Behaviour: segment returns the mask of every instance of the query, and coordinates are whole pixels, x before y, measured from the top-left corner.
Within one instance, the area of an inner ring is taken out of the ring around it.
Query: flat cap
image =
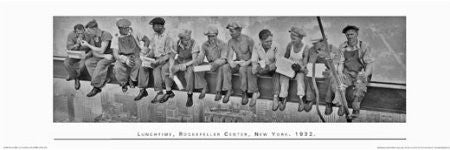
[[[149,23],[151,25],[159,24],[160,25],[164,25],[165,24],[165,20],[164,19],[160,17],[155,17],[157,18],[153,18]]]
[[[209,26],[207,29],[207,31],[203,34],[207,36],[210,35],[218,35],[218,29],[217,28],[213,26]]]
[[[191,36],[192,31],[187,29],[182,29],[182,30],[178,35],[179,38],[190,38]]]
[[[85,28],[93,28],[98,27],[98,24],[96,20],[94,19],[90,21],[85,25]]]
[[[233,29],[242,28],[242,25],[237,22],[233,22],[229,23],[226,27],[226,29]]]
[[[359,30],[359,28],[357,26],[353,25],[347,25],[342,31],[342,33],[345,33],[349,30],[355,30],[357,33]]]
[[[130,27],[131,26],[131,22],[127,19],[122,19],[124,18],[120,19],[116,22],[116,26],[119,27]]]
[[[292,26],[289,30],[290,33],[296,35],[297,36],[301,36],[305,37],[306,36],[306,32],[302,29],[298,27]]]

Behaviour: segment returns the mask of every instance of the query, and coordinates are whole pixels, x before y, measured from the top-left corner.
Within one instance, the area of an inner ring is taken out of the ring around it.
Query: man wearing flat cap
[[[206,63],[211,65],[211,72],[217,72],[216,92],[215,101],[218,101],[222,99],[222,93],[226,92],[225,96],[222,101],[227,104],[231,95],[231,91],[232,87],[231,82],[231,70],[230,66],[227,62],[228,50],[227,44],[221,40],[217,38],[218,34],[218,28],[211,26],[209,26],[204,34],[207,38],[207,41],[202,44],[199,55],[198,60],[200,62],[204,61],[206,56]],[[195,72],[196,78],[196,87],[201,87],[204,91],[207,87],[207,83],[205,77],[205,72]]]
[[[356,118],[359,116],[360,104],[364,97],[367,90],[367,85],[371,77],[373,65],[375,59],[370,48],[367,43],[362,41],[358,39],[359,27],[352,25],[347,25],[341,32],[346,35],[347,41],[341,44],[339,48],[339,59],[338,66],[337,70],[339,75],[342,77],[343,85],[333,85],[333,91],[338,90],[335,88],[340,88],[346,91],[348,100],[352,101],[352,117]],[[343,107],[341,104],[338,111],[338,115],[343,115]],[[336,95],[335,98],[340,98],[340,96]],[[339,94],[341,92],[335,92],[335,94]]]
[[[305,96],[305,88],[304,77],[307,72],[306,67],[307,61],[304,59],[306,51],[311,47],[307,45],[302,41],[306,34],[304,30],[298,27],[292,26],[289,31],[291,40],[288,44],[285,52],[284,57],[293,61],[295,63],[291,67],[296,73],[294,77],[297,83],[297,91],[296,95],[298,96],[299,100],[298,111],[300,112],[305,109],[305,105],[303,101],[303,97]],[[284,75],[280,75],[280,103],[279,110],[283,111],[285,109],[287,101],[286,97],[288,96],[289,82],[290,78]]]
[[[89,41],[86,35],[84,26],[82,24],[78,24],[74,26],[74,30],[73,31],[69,33],[67,40],[66,46],[67,50],[78,51],[84,51],[86,52],[88,57],[90,57],[91,53],[92,53],[89,48],[90,47],[82,46],[81,45],[82,40]],[[74,85],[77,91],[80,87],[80,82],[79,77],[82,71],[86,68],[85,65],[85,59],[79,59],[71,58],[67,57],[64,62],[64,65],[69,75],[66,81],[74,80]],[[75,65],[79,62],[78,66]]]
[[[86,31],[89,37],[90,41],[82,41],[81,45],[89,47],[92,51],[93,56],[87,59],[85,63],[88,71],[91,77],[91,84],[93,88],[86,96],[91,97],[101,92],[101,88],[105,85],[108,80],[107,77],[108,68],[115,60],[112,54],[111,44],[112,36],[109,32],[100,29],[97,24],[96,20],[92,20],[85,25]]]
[[[171,65],[171,70],[170,75],[172,80],[174,74],[175,75],[179,76],[183,75],[186,82],[187,99],[186,104],[187,107],[191,107],[193,104],[193,94],[195,81],[194,78],[195,78],[193,69],[194,65],[198,64],[197,57],[200,49],[195,40],[191,38],[192,31],[187,29],[183,29],[178,35],[179,39],[176,43],[177,43],[176,52],[175,58],[171,58],[170,62],[174,65]],[[205,97],[205,93],[203,91],[199,98],[199,99],[203,99]],[[173,83],[171,79],[170,87]]]
[[[140,54],[141,49],[146,49],[142,43],[147,42],[147,46],[149,44],[149,40],[145,35],[144,37],[139,34],[133,32],[131,26],[131,22],[127,19],[120,19],[115,23],[119,30],[119,35],[116,42],[118,43],[118,48],[113,50],[114,56],[117,60],[114,67],[116,79],[118,80],[119,84],[122,88],[122,92],[126,92],[128,88],[127,86],[134,87],[137,82],[138,72],[141,65]]]
[[[154,32],[150,37],[150,44],[147,50],[143,50],[141,54],[143,58],[144,57],[156,59],[152,65],[152,69],[142,66],[140,67],[138,80],[138,87],[141,88],[139,93],[135,100],[138,100],[148,95],[146,88],[148,88],[149,81],[150,77],[150,73],[152,72],[154,84],[154,89],[157,93],[153,100],[150,102],[155,103],[162,103],[166,102],[170,98],[172,98],[176,95],[172,92],[171,85],[171,80],[169,77],[169,69],[170,65],[168,60],[175,55],[175,45],[172,38],[168,34],[164,27],[165,23],[164,19],[160,17],[155,17],[148,23],[151,25]],[[166,91],[165,95],[163,92],[163,84],[165,85]]]
[[[255,81],[253,76],[256,76],[252,72],[251,56],[253,51],[254,41],[250,37],[246,35],[241,33],[242,27],[238,22],[232,22],[225,27],[230,31],[231,38],[228,42],[229,52],[228,61],[232,69],[233,68],[239,68],[240,81],[241,85],[240,87],[242,96],[241,105],[245,105],[249,102],[247,97],[258,98],[259,94],[256,81]],[[233,60],[233,55],[236,54],[236,60]]]

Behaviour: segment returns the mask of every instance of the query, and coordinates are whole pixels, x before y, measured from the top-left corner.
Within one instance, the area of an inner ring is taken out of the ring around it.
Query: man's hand
[[[231,68],[235,68],[237,65],[238,64],[234,61],[230,61],[229,63]]]
[[[303,74],[308,74],[308,70],[306,66],[301,66],[301,72],[305,73]]]
[[[127,57],[126,61],[125,61],[127,66],[132,67],[136,64],[135,63],[134,59],[130,59]]]
[[[297,73],[301,71],[301,66],[298,64],[292,64],[291,68]]]
[[[258,65],[254,65],[256,66],[252,66],[252,72],[253,74],[257,74],[258,71],[257,68]]]
[[[186,64],[184,63],[179,65],[180,67],[181,72],[182,71],[185,71],[186,69]]]
[[[276,70],[276,65],[277,64],[273,63],[268,65],[270,71],[271,70]]]
[[[213,63],[220,65],[225,63],[225,60],[223,59],[217,59],[213,61],[215,62]]]
[[[83,46],[84,46],[88,47],[89,45],[89,43],[87,41],[83,40],[81,42],[82,47]]]

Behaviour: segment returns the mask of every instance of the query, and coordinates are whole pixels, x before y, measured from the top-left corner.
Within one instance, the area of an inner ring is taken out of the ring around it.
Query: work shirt
[[[149,47],[154,53],[155,57],[158,58],[162,56],[166,55],[170,53],[174,53],[175,52],[174,43],[172,39],[167,33],[168,32],[164,32],[161,34],[155,33],[151,36],[150,41],[151,41]]]
[[[179,39],[177,46],[176,52],[178,55],[178,57],[176,61],[179,63],[185,63],[190,61],[194,58],[192,58],[192,54],[200,52],[200,50],[195,41],[196,40],[191,39],[186,46],[182,44],[182,43]]]
[[[120,35],[117,39],[117,41],[119,49],[118,51],[120,55],[125,55],[138,54],[141,50],[139,46],[139,42],[142,41],[146,44],[143,45],[147,45],[149,44],[149,40],[147,36],[144,36],[140,34],[134,33],[136,34],[124,35]]]
[[[215,40],[211,42],[207,41],[202,44],[201,49],[199,56],[199,57],[203,59],[206,55],[206,58],[208,62],[212,62],[216,60],[221,58],[226,59],[228,55],[228,48],[226,44],[222,40],[218,39]],[[201,61],[203,61],[202,59]]]
[[[228,46],[231,53],[228,56],[230,60],[233,59],[233,51],[236,55],[237,61],[242,60],[247,61],[251,59],[252,52],[253,50],[254,42],[249,36],[242,34],[236,39],[233,38],[228,41]]]
[[[111,44],[112,36],[109,32],[105,31],[100,31],[102,32],[98,35],[93,35],[91,38],[89,43],[94,46],[100,48],[102,42],[108,42],[108,44],[104,52],[104,54],[112,54]]]
[[[372,63],[376,60],[375,59],[370,48],[367,44],[366,42],[359,41],[357,42],[359,43],[354,46],[349,46],[347,41],[343,43],[342,43],[339,48],[339,61],[340,63],[344,63],[346,59],[344,53],[346,51],[359,51],[358,53],[358,57],[361,63],[365,66],[370,63]]]
[[[77,47],[73,47],[71,50],[70,48],[76,44],[78,39],[82,40],[89,41],[85,33],[79,35],[74,32],[70,32],[70,33],[67,38],[66,47],[67,50],[82,51],[86,51],[86,53],[89,49],[90,51],[89,47],[85,46],[81,46],[81,42]]]
[[[278,54],[278,49],[279,47],[277,43],[273,43],[270,48],[266,51],[264,49],[262,45],[262,43],[258,43],[255,47],[252,53],[252,56],[251,61],[255,63],[257,63],[262,60],[263,61],[264,61],[266,65],[268,65],[274,63],[275,63],[276,57]]]
[[[293,42],[292,41],[288,43],[285,53],[284,57],[296,61],[294,62],[302,64],[303,62],[303,58],[306,57],[306,53],[309,48],[310,47],[303,43],[303,46],[298,48],[301,49],[297,52],[295,52],[295,47]]]

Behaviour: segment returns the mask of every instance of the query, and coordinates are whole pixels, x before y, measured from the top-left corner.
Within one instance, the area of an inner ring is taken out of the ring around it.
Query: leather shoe
[[[280,111],[284,111],[286,107],[287,101],[287,99],[285,98],[280,98],[280,104],[281,102],[279,109]]]
[[[158,103],[159,101],[159,97],[163,95],[163,92],[161,91],[159,91],[152,100],[151,103]]]
[[[80,87],[80,80],[79,79],[75,79],[74,82],[75,82],[74,85],[76,90],[78,90]]]
[[[248,102],[248,97],[246,92],[242,92],[242,99],[241,103],[242,105],[246,105]]]
[[[223,103],[228,103],[230,97],[232,93],[232,91],[231,90],[227,90],[225,97],[223,99]]]
[[[308,112],[312,109],[313,103],[312,101],[307,101],[304,108],[305,111]]]
[[[360,110],[357,110],[353,109],[351,116],[353,118],[358,118],[360,113]]]
[[[174,97],[176,95],[171,91],[167,91],[166,94],[164,94],[162,98],[161,98],[159,102],[162,103],[163,103],[169,100],[169,99]]]
[[[338,114],[339,116],[343,116],[344,114],[344,106],[342,105],[340,105],[338,110]]]
[[[328,103],[326,104],[325,115],[330,115],[333,111],[332,104],[330,103]]]
[[[188,94],[186,105],[186,107],[190,107],[193,106],[193,101],[192,94]]]
[[[206,94],[206,89],[202,89],[202,90],[198,98],[201,99],[205,98]]]
[[[215,98],[215,99],[213,100],[218,101],[222,98],[221,92],[220,91],[216,93]]]
[[[303,101],[303,100],[300,99],[299,102],[298,108],[298,112],[303,112],[301,111],[305,110],[305,105]]]
[[[146,90],[147,89],[141,89],[139,93],[135,98],[134,100],[137,101],[141,100],[142,98],[148,96],[148,94]]]
[[[259,99],[260,93],[258,92],[256,92],[252,94],[252,96],[249,106],[252,107],[256,105],[257,99],[258,97]]]
[[[87,97],[92,97],[101,92],[101,89],[96,87],[94,87],[87,95]]]
[[[278,109],[279,105],[279,97],[278,96],[274,96],[273,101],[272,110],[275,111]]]

